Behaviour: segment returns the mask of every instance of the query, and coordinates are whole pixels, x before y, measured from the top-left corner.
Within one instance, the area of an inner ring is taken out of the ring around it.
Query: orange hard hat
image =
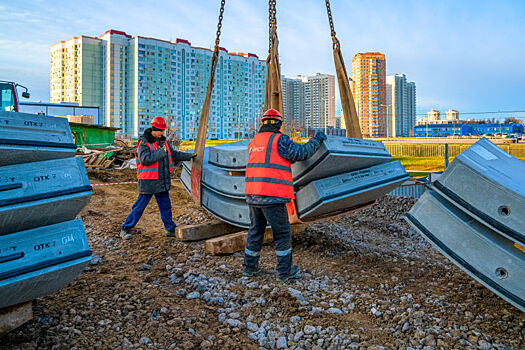
[[[260,120],[263,121],[263,122],[268,119],[272,119],[277,120],[281,122],[283,121],[283,119],[281,115],[278,110],[272,109],[270,109],[265,112],[263,118]]]
[[[153,119],[150,124],[151,124],[151,126],[158,129],[164,130],[168,127],[164,118],[160,116],[158,116],[154,118]]]

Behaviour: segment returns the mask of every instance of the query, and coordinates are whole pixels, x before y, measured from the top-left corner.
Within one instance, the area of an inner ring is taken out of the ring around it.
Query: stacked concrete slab
[[[310,159],[292,164],[292,171],[296,196],[296,206],[301,220],[309,221],[346,211],[366,205],[394,189],[410,177],[399,162],[390,162],[391,156],[381,142],[368,140],[329,136],[318,151]],[[248,159],[248,140],[206,148],[204,155],[202,179],[202,203],[203,207],[222,220],[240,227],[248,227],[250,223],[248,207],[245,201],[244,187],[245,183],[244,174]],[[184,162],[181,179],[189,193],[191,186],[191,162]]]
[[[521,310],[525,310],[525,163],[513,157],[486,139],[481,139],[459,155],[455,159],[433,186],[424,194],[407,215],[408,222],[441,252],[472,277]]]
[[[51,293],[63,287],[80,274],[91,259],[91,253],[81,219],[74,219],[87,203],[91,195],[91,190],[82,158],[74,158],[76,149],[67,119],[61,118],[10,112],[0,112],[0,308],[22,303]]]

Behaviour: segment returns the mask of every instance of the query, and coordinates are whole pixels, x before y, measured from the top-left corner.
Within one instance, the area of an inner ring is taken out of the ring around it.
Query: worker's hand
[[[197,157],[197,153],[193,153],[191,156],[191,159],[193,159]]]
[[[315,136],[313,137],[316,139],[321,143],[328,138],[326,136],[323,132],[318,131],[320,132],[316,132]]]
[[[165,141],[158,141],[157,144],[158,144],[158,148],[163,150],[166,151],[166,148],[167,146]]]

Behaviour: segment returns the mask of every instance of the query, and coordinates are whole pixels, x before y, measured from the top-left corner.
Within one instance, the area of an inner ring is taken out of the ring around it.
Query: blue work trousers
[[[277,271],[279,275],[285,275],[289,273],[292,265],[291,232],[286,204],[278,204],[269,206],[255,206],[249,205],[251,223],[249,228],[247,240],[245,248],[244,267],[245,271],[254,271],[258,269],[260,252],[262,248],[265,229],[268,222],[271,226],[277,258]]]
[[[160,212],[162,221],[163,221],[166,230],[170,232],[174,232],[177,225],[173,222],[172,215],[171,206],[171,202],[168,191],[164,191],[166,192],[154,193]],[[122,229],[127,231],[132,228],[137,224],[143,213],[153,194],[139,194],[138,198],[133,205],[131,211],[126,220],[122,226]]]

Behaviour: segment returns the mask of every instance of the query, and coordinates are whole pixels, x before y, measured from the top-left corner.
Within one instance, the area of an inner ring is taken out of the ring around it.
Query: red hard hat
[[[263,122],[268,119],[272,119],[277,120],[281,122],[283,121],[281,114],[277,110],[273,109],[270,109],[265,112],[263,118],[260,120],[263,121]]]
[[[155,128],[163,130],[167,128],[167,125],[165,119],[162,117],[158,116],[154,118],[153,119],[150,124],[151,124],[151,126],[155,127]]]

